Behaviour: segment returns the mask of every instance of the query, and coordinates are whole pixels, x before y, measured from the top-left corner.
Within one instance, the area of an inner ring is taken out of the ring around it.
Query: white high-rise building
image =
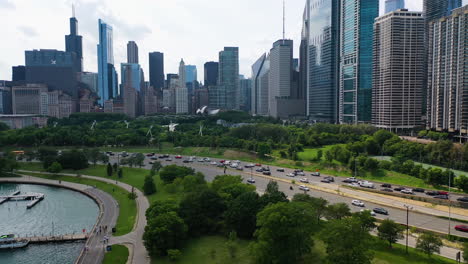
[[[189,112],[188,91],[186,85],[186,68],[183,60],[182,58],[179,67],[179,74],[178,85],[175,90],[176,106],[176,114],[185,114]]]

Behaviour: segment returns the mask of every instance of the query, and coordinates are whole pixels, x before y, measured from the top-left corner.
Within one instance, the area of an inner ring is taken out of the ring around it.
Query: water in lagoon
[[[45,194],[45,198],[31,209],[26,209],[26,206],[29,201],[14,201],[6,202],[0,206],[0,234],[14,234],[20,236],[82,233],[83,228],[87,231],[91,230],[97,219],[99,213],[99,209],[96,203],[90,198],[80,193],[66,189],[39,185],[17,184],[0,184],[0,195],[6,195],[20,189],[21,193],[33,192]],[[58,244],[45,244],[39,245],[33,244],[24,249],[0,251],[0,263],[5,264],[41,264],[45,263],[52,264],[73,263],[77,257],[84,243],[60,243]]]

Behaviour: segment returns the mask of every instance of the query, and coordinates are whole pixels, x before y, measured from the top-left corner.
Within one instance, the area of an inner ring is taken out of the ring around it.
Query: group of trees
[[[17,162],[14,156],[10,155],[4,155],[6,156],[0,155],[0,177],[6,177],[11,176],[11,172],[19,167]]]

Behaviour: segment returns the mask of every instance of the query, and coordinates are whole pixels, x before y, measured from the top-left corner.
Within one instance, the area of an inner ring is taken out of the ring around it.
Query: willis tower
[[[73,6],[73,15],[70,19],[70,35],[66,35],[65,37],[66,47],[66,51],[69,52],[74,52],[76,55],[75,70],[78,72],[82,72],[82,62],[83,58],[82,49],[82,36],[78,35],[78,21],[75,17],[75,12]]]

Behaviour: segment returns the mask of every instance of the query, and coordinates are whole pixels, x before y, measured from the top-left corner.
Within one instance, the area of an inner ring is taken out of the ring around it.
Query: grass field
[[[53,180],[58,180],[77,183],[86,185],[93,186],[108,193],[118,202],[119,206],[119,214],[116,226],[117,230],[114,236],[119,236],[127,234],[132,231],[136,218],[136,214],[137,210],[135,201],[128,199],[129,192],[118,186],[113,184],[106,183],[101,181],[90,179],[81,178],[70,176],[50,175],[46,174],[34,173],[28,173],[28,175]]]
[[[112,245],[112,251],[108,252],[105,253],[104,259],[102,263],[105,264],[126,264],[127,261],[129,256],[129,252],[126,246],[120,245]]]

